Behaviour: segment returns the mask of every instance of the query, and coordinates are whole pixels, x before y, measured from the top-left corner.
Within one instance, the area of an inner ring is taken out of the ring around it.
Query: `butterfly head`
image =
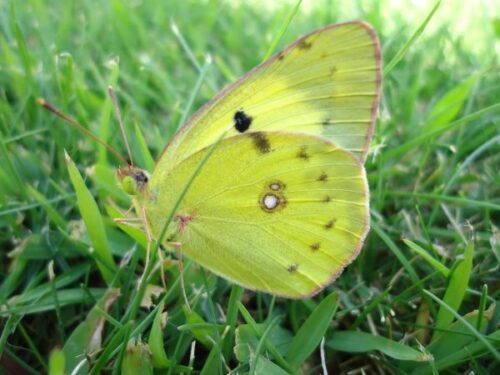
[[[149,179],[149,173],[146,171],[136,167],[129,165],[119,168],[117,172],[117,175],[120,182],[123,190],[128,194],[133,196],[142,193],[147,187]]]

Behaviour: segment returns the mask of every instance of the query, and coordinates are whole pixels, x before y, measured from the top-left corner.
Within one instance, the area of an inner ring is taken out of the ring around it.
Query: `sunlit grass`
[[[137,289],[144,265],[145,237],[137,228],[120,226],[113,221],[131,202],[116,183],[115,169],[120,163],[109,152],[42,110],[35,101],[44,96],[125,155],[125,150],[106,88],[112,84],[117,90],[136,164],[149,170],[180,123],[228,83],[261,62],[295,4],[275,1],[272,8],[263,9],[263,2],[195,1],[172,2],[122,1],[81,2],[32,0],[0,3],[0,243],[2,247],[0,290],[0,368],[8,373],[23,368],[29,373],[56,373],[63,357],[68,368],[79,365],[94,373],[107,369],[113,372],[143,370],[155,367],[157,373],[218,373],[251,371],[269,374],[322,372],[323,364],[334,374],[349,371],[427,373],[446,369],[459,372],[494,373],[500,345],[499,315],[493,302],[498,301],[500,181],[500,94],[498,57],[499,39],[493,24],[500,11],[493,1],[473,2],[443,1],[420,35],[416,32],[436,2],[375,2],[303,1],[277,48],[282,47],[304,33],[331,23],[361,18],[373,24],[381,37],[386,71],[379,119],[367,166],[371,191],[372,229],[362,253],[336,282],[313,300],[291,301],[246,291],[231,285],[186,260],[184,265],[192,312],[184,307],[176,263],[165,259],[168,287],[149,308],[139,307],[149,288]],[[96,342],[85,335],[101,325],[104,329]],[[148,281],[161,286],[157,267]],[[128,355],[151,351],[155,357]]]

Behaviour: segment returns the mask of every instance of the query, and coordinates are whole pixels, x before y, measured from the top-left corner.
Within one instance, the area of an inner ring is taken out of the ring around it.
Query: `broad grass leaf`
[[[470,361],[474,358],[482,356],[491,352],[482,341],[476,341],[459,349],[451,353],[447,356],[436,360],[433,365],[436,370],[442,370],[453,367],[465,362]],[[498,330],[484,338],[489,341],[493,347],[499,349],[500,347],[500,330]],[[430,367],[419,366],[410,374],[415,375],[420,375],[433,374],[432,368]]]
[[[285,375],[289,374],[289,373],[270,360],[264,356],[260,355],[256,360],[255,373],[256,374],[280,375]]]
[[[425,126],[426,130],[433,130],[448,124],[456,118],[463,108],[466,101],[469,96],[474,85],[481,76],[478,73],[477,75],[473,75],[456,86],[446,93],[434,106],[429,114],[427,122]]]
[[[327,345],[332,349],[351,353],[360,353],[374,351],[379,351],[392,358],[404,361],[412,361],[423,362],[430,361],[433,359],[431,354],[423,353],[413,348],[381,336],[376,336],[365,332],[355,331],[339,331],[334,333],[331,339],[327,341]]]
[[[434,356],[436,360],[443,358],[461,349],[477,340],[471,333],[469,329],[466,327],[462,321],[457,321],[452,324],[449,327],[446,335],[442,335],[430,344],[426,349],[430,351]],[[480,333],[484,334],[489,323],[493,317],[495,308],[495,304],[492,304],[489,309],[485,311],[482,317],[482,323],[481,325],[483,328]],[[476,310],[462,317],[473,326],[477,326],[477,322],[479,317],[479,312]]]
[[[50,354],[49,361],[49,365],[48,374],[51,375],[64,375],[65,373],[65,357],[63,351],[59,348],[55,348],[57,349],[52,350]]]
[[[68,373],[71,373],[81,360],[84,359],[86,354],[93,353],[101,349],[102,336],[104,328],[105,320],[101,312],[102,310],[107,311],[119,295],[119,289],[108,289],[102,298],[97,302],[96,307],[92,308],[84,321],[77,326],[66,341],[64,345],[63,350],[66,360],[66,368]],[[83,366],[76,374],[85,374],[88,370],[88,366]]]
[[[145,375],[153,375],[153,361],[151,352],[148,345],[139,341],[135,339],[131,339],[128,344],[126,349],[121,368],[121,375],[134,375],[138,374]]]
[[[167,368],[170,363],[168,359],[167,355],[165,351],[163,337],[163,328],[162,320],[165,313],[163,312],[164,306],[164,302],[161,302],[158,308],[158,310],[154,318],[151,328],[148,342],[150,350],[152,354],[154,368]]]

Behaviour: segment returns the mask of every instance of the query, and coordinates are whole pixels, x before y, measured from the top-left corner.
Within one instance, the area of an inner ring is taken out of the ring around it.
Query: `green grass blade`
[[[276,316],[272,321],[266,324],[266,328],[262,334],[260,338],[253,357],[250,362],[250,367],[249,374],[256,374],[256,368],[258,364],[258,361],[261,356],[261,353],[264,349],[266,345],[266,341],[268,337],[273,329],[278,323],[281,317]]]
[[[403,242],[410,248],[418,254],[423,258],[437,270],[447,278],[450,272],[449,268],[444,265],[433,257],[424,249],[415,243],[407,239],[404,239]]]
[[[127,345],[127,349],[126,349],[122,364],[122,369],[121,374],[124,375],[136,375],[136,374],[153,375],[153,363],[151,353],[149,349],[148,345],[143,343],[138,340],[132,339]]]
[[[115,336],[111,337],[111,339],[107,341],[106,345],[103,349],[98,358],[95,362],[94,365],[89,373],[90,375],[94,375],[101,374],[103,369],[108,362],[112,358],[113,354],[117,354],[122,346],[127,346],[129,339],[131,330],[133,325],[133,321],[131,321],[121,327],[117,332]],[[122,363],[122,370],[126,365]]]
[[[461,197],[451,196],[440,194],[429,193],[407,192],[403,192],[389,191],[386,195],[392,196],[409,197],[420,198],[424,200],[435,201],[440,202],[451,203],[463,206],[478,207],[500,211],[500,204],[496,204],[490,201],[482,201]]]
[[[49,364],[49,369],[48,374],[51,375],[65,375],[65,357],[63,351],[60,349],[56,348],[50,353]]]
[[[203,76],[206,75],[202,73],[203,69],[196,58],[190,46],[184,37],[176,23],[171,22],[171,29],[178,42],[181,46],[188,58],[191,62],[198,72],[199,76]],[[217,87],[215,83],[211,79],[207,79],[206,82],[213,92],[217,92]]]
[[[465,247],[463,260],[457,260],[459,262],[450,275],[449,281],[446,290],[443,300],[445,305],[441,305],[436,318],[435,327],[436,330],[431,341],[437,340],[441,334],[440,330],[447,329],[453,320],[455,314],[451,313],[450,309],[457,311],[459,308],[465,295],[469,282],[473,259],[474,251],[474,245],[471,240]]]
[[[45,196],[34,188],[28,185],[27,190],[35,199],[47,213],[47,215],[54,224],[55,225],[61,228],[66,228],[66,222],[62,216],[53,208]]]
[[[187,103],[183,111],[180,119],[178,123],[177,128],[178,129],[183,125],[191,112],[192,107],[196,97],[198,94],[203,82],[205,81],[208,70],[212,65],[212,58],[208,55],[205,60],[204,64],[201,68],[198,78],[195,84],[187,101]]]
[[[87,188],[84,181],[75,165],[67,153],[66,156],[66,162],[71,181],[75,190],[79,209],[85,224],[95,252],[99,256],[95,260],[104,279],[108,284],[112,282],[114,278],[116,266],[113,259],[104,228],[104,223],[96,202],[90,192]]]
[[[53,296],[51,294],[47,294],[35,302],[25,305],[15,305],[7,307],[0,311],[0,317],[4,317],[13,314],[25,315],[30,314],[36,314],[48,311],[54,311],[56,307]],[[66,289],[60,290],[57,293],[57,299],[61,308],[69,305],[87,303],[89,300],[89,295],[79,288],[70,288]],[[99,298],[104,294],[105,290],[100,288],[90,288],[90,293],[93,298]]]
[[[106,93],[106,98],[103,105],[102,104],[101,115],[99,121],[99,137],[103,142],[108,143],[109,141],[111,131],[111,120],[113,112],[113,105],[111,99],[107,93],[106,88],[102,91]],[[108,86],[115,87],[118,81],[119,75],[119,66],[117,62],[113,61],[114,62],[107,64],[110,69],[110,77],[108,81],[107,80]],[[103,145],[99,144],[98,146],[99,150],[99,160],[98,164],[108,165],[108,155],[109,151]],[[114,122],[117,124],[117,121]]]
[[[382,336],[376,336],[365,332],[355,331],[336,331],[333,335],[327,342],[328,347],[335,350],[348,352],[361,353],[373,351],[379,351],[392,358],[404,361],[410,361],[423,362],[432,361],[433,359],[432,355],[428,353],[423,353],[410,347],[389,339]]]
[[[434,14],[437,10],[441,3],[441,0],[438,0],[422,23],[417,29],[411,37],[392,59],[384,68],[383,73],[384,77],[387,76],[405,55],[408,50],[416,41],[424,31]]]
[[[146,170],[151,171],[153,171],[155,164],[155,162],[148,147],[140,126],[136,123],[134,127],[135,127],[135,133],[137,141],[139,144],[140,149],[141,153],[140,154],[143,161],[143,164]]]
[[[293,367],[298,369],[303,362],[308,358],[319,345],[326,333],[330,325],[338,307],[338,297],[335,291],[322,300],[309,316],[295,335],[290,344],[286,358]]]
[[[419,283],[419,278],[414,268],[394,242],[390,238],[373,220],[371,225],[373,229],[389,248],[407,271],[410,277],[415,284]]]
[[[255,359],[255,363],[256,363],[253,374],[279,375],[286,375],[290,374],[264,356],[260,355]],[[253,372],[249,372],[250,374]]]
[[[463,363],[479,357],[484,357],[490,353],[491,349],[486,346],[484,342],[478,341],[457,350],[446,357],[438,360],[433,364],[437,370],[442,370],[455,367]],[[490,342],[491,342],[491,346],[500,350],[500,330],[498,330],[484,338]],[[431,373],[429,369],[419,368],[412,373],[412,375],[421,375]],[[496,360],[498,363],[498,358]]]
[[[481,333],[476,330],[475,327],[462,317],[450,306],[430,292],[426,290],[422,291],[431,298],[435,301],[442,307],[448,311],[452,316],[463,324],[463,326],[467,328],[471,334],[472,334],[487,348],[497,361],[500,361],[500,354],[495,348],[489,341],[488,339],[484,337]]]
[[[275,51],[277,46],[281,40],[287,29],[292,20],[297,13],[303,0],[297,0],[295,5],[292,9],[289,14],[280,27],[276,35],[270,45],[262,61],[268,60]]]
[[[482,290],[481,297],[479,305],[478,317],[477,321],[476,328],[480,333],[482,329],[483,315],[485,311],[487,300],[488,291],[488,287],[487,284],[484,284]]]
[[[482,108],[473,113],[470,114],[439,128],[426,132],[407,141],[399,146],[386,151],[383,155],[385,159],[391,159],[399,157],[407,153],[414,148],[424,144],[431,139],[439,136],[447,132],[477,120],[490,113],[496,112],[500,110],[500,102],[491,106]]]
[[[296,374],[297,372],[287,360],[283,357],[275,346],[270,340],[266,340],[266,348],[269,352],[274,358],[278,365],[287,371],[292,374]],[[259,326],[255,321],[244,305],[238,302],[239,310],[246,323],[252,327],[253,332],[256,337],[260,339],[262,332],[262,325]],[[236,342],[238,346],[238,338]],[[241,326],[238,328],[242,328]]]
[[[479,73],[468,78],[447,92],[433,107],[428,116],[427,122],[425,126],[426,131],[436,129],[453,121],[463,108],[472,91],[473,86],[481,76]]]
[[[461,320],[457,320],[446,329],[446,334],[442,334],[439,338],[428,345],[426,349],[433,353],[436,360],[446,357],[453,353],[478,340],[469,330]],[[492,304],[488,310],[481,312],[477,310],[464,315],[462,318],[472,326],[476,327],[479,325],[483,327],[482,329],[477,331],[481,334],[484,334],[486,330],[486,326],[493,320],[495,312],[496,305]]]
[[[238,311],[238,304],[240,301],[244,290],[241,286],[233,285],[231,291],[229,299],[227,312],[226,317],[226,323],[229,327],[229,331],[227,332],[223,342],[223,347],[222,352],[225,358],[229,358],[233,349],[234,341],[235,328],[237,323]]]

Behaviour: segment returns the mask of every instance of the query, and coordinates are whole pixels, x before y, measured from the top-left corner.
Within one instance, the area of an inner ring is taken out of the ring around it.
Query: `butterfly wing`
[[[174,240],[182,244],[183,253],[216,274],[247,288],[293,298],[308,297],[328,285],[359,252],[369,225],[367,184],[363,167],[353,154],[335,146],[323,138],[289,133],[260,132],[242,134],[223,140],[217,147],[191,186],[177,211],[173,225]],[[153,174],[149,183],[148,199],[143,203],[154,234],[158,235],[181,190],[206,154],[206,148],[188,157],[167,175]]]
[[[242,112],[251,122],[247,131],[281,131],[322,136],[343,148],[352,152],[363,162],[372,134],[381,83],[381,63],[379,43],[375,33],[369,25],[361,22],[353,22],[325,27],[303,37],[226,88],[197,112],[179,131],[165,150],[157,165],[158,173],[167,173],[190,155],[214,143],[224,129],[231,128],[226,136],[231,137],[240,132],[234,127],[236,112]]]

